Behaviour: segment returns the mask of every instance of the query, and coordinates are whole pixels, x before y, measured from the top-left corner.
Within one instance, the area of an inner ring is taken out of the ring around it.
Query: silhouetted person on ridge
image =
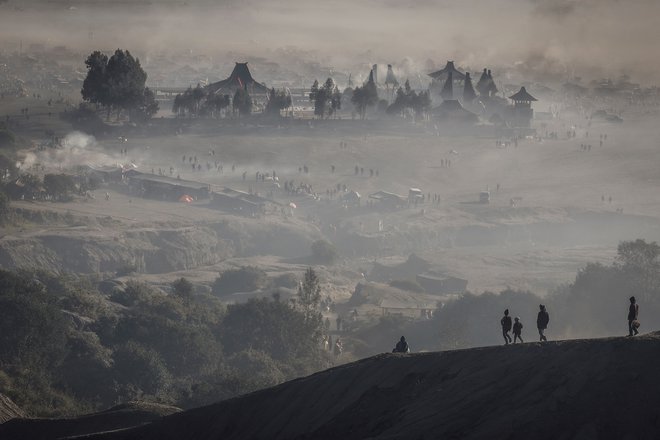
[[[539,305],[540,310],[537,316],[537,326],[540,337],[540,341],[548,341],[544,334],[545,329],[546,329],[549,322],[549,315],[546,309],[545,305]]]
[[[400,340],[397,343],[395,347],[392,352],[395,353],[409,353],[410,349],[407,342],[406,341],[404,336],[401,336]]]
[[[510,316],[509,315],[509,311],[507,308],[504,312],[504,315],[501,320],[501,323],[503,335],[505,341],[505,345],[507,345],[512,342],[511,336],[508,334],[510,330],[511,332],[512,326],[512,320]]]
[[[638,316],[639,312],[639,306],[636,302],[634,295],[630,299],[630,303],[628,317],[629,336],[633,336],[639,333],[637,329],[639,326]]]
[[[521,336],[523,325],[520,321],[520,320],[519,316],[515,318],[515,322],[513,325],[513,329],[514,339],[513,343],[515,344],[518,339],[519,339],[522,344],[524,342]]]

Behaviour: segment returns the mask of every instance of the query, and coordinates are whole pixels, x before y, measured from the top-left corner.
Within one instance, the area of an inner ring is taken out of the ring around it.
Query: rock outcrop
[[[21,418],[26,417],[25,413],[8,397],[0,393],[0,424],[4,423],[12,419],[17,418]]]

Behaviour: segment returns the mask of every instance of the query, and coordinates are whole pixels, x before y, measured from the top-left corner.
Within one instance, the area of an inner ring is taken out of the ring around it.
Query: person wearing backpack
[[[503,335],[505,341],[505,345],[507,345],[512,342],[511,336],[509,335],[509,331],[511,331],[512,327],[512,320],[510,316],[509,315],[509,311],[507,308],[504,312],[504,315],[501,320],[501,323]]]
[[[523,325],[520,321],[520,317],[516,317],[513,326],[514,342],[513,340],[514,345],[518,339],[519,339],[521,343],[525,343],[524,342],[521,336]]]
[[[537,326],[540,337],[540,341],[548,341],[544,334],[544,332],[548,325],[549,321],[549,315],[546,309],[545,305],[539,305],[540,310],[537,316]]]
[[[392,352],[395,353],[410,353],[410,349],[406,340],[404,336],[401,336],[400,340],[397,343],[395,347]]]

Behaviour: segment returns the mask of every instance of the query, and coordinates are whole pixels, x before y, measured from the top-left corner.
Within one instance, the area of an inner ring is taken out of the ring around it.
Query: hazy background
[[[628,75],[645,84],[657,82],[659,62],[656,47],[660,32],[657,21],[660,11],[660,2],[653,0],[516,0],[494,1],[416,0],[404,2],[391,0],[333,1],[288,0],[270,1],[264,0],[112,1],[0,0],[0,38],[5,50],[33,43],[64,45],[79,50],[128,48],[145,58],[163,51],[184,51],[211,56],[219,62],[231,63],[240,56],[261,56],[279,63],[300,60],[319,63],[331,69],[348,71],[372,63],[393,63],[409,71],[427,72],[452,58],[461,66],[475,71],[487,66],[499,67],[534,79],[562,81],[571,76],[593,77]]]

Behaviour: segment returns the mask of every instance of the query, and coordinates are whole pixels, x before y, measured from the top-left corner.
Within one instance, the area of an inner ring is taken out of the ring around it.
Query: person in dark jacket
[[[404,336],[401,336],[400,340],[397,343],[395,347],[392,352],[395,353],[409,353],[410,351],[408,344],[406,341]]]
[[[524,342],[521,336],[523,325],[520,321],[520,317],[516,317],[513,326],[514,342],[513,340],[514,345],[519,338],[521,343],[523,343]]]
[[[549,321],[549,315],[546,309],[545,305],[539,305],[540,310],[537,316],[537,326],[540,337],[540,341],[548,341],[544,334],[544,332],[548,325]]]
[[[629,336],[637,335],[639,333],[637,329],[639,325],[638,323],[639,307],[634,296],[629,298],[630,302],[628,317]]]
[[[509,310],[507,309],[504,311],[504,315],[501,320],[501,323],[503,335],[505,341],[505,345],[507,345],[512,342],[511,336],[508,334],[512,327],[512,320],[510,316],[509,315]]]

